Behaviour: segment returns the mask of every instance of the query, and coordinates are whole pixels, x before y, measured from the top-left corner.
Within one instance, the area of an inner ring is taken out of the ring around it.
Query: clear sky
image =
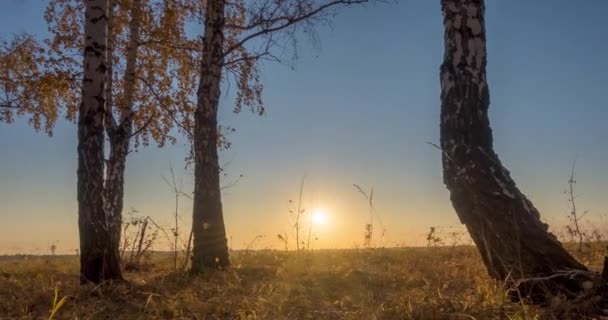
[[[432,225],[461,227],[442,182],[440,153],[425,142],[438,142],[440,94],[438,73],[443,54],[443,31],[439,0],[403,0],[393,4],[381,4],[347,10],[338,15],[332,26],[319,28],[320,47],[303,42],[295,69],[268,63],[263,68],[267,114],[261,118],[248,113],[232,114],[231,91],[224,92],[220,122],[238,129],[230,137],[232,148],[221,155],[223,162],[231,161],[225,183],[243,173],[243,180],[223,194],[227,230],[232,247],[243,248],[257,235],[265,235],[255,248],[280,247],[275,234],[289,231],[288,199],[296,199],[300,177],[307,175],[304,198],[307,209],[322,208],[328,213],[328,224],[316,226],[316,247],[353,247],[362,243],[367,214],[365,201],[352,186],[353,182],[375,190],[375,204],[387,230],[383,245],[422,245],[425,231]],[[545,220],[557,228],[565,222],[568,204],[564,194],[572,161],[577,157],[579,208],[590,210],[590,217],[605,224],[608,211],[608,143],[606,93],[608,89],[608,23],[605,19],[608,2],[603,0],[569,1],[487,0],[488,73],[491,98],[490,115],[494,131],[496,149],[522,190],[533,200]],[[76,198],[76,127],[60,120],[52,138],[34,132],[23,120],[9,125],[0,122],[0,252],[43,252],[56,240],[59,251],[73,251],[78,244]],[[167,174],[171,163],[185,179],[185,190],[193,188],[188,172],[182,171],[186,148],[182,142],[162,149],[151,147],[131,156],[128,160],[125,207],[133,207],[162,223],[170,224],[174,199],[160,176]],[[42,17],[46,0],[1,0],[0,37],[23,31],[41,33],[46,30]],[[180,211],[186,227],[190,224],[191,206],[184,200]]]

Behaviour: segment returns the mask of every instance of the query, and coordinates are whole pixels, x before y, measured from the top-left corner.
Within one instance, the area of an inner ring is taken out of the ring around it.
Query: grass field
[[[299,256],[295,252],[267,251],[232,252],[233,267],[226,272],[212,271],[196,278],[185,273],[170,271],[172,266],[169,255],[157,254],[150,258],[149,266],[142,271],[125,273],[129,283],[109,286],[78,286],[78,263],[76,256],[17,257],[0,259],[0,319],[49,319],[56,291],[58,295],[56,304],[65,296],[65,301],[55,313],[53,319],[364,319],[584,319],[570,308],[568,304],[557,299],[553,305],[544,309],[511,302],[507,299],[504,286],[490,279],[474,247],[461,247],[401,248],[365,250],[330,250],[305,253]],[[598,254],[586,256],[587,264],[596,265],[602,257]]]

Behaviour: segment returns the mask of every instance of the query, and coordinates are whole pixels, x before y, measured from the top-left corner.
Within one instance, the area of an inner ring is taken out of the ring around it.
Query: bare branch
[[[429,145],[434,147],[440,151],[446,158],[452,162],[453,162],[451,158],[440,146],[435,143],[427,141],[426,143]]]
[[[230,47],[224,52],[224,56],[226,56],[239,48],[249,41],[258,37],[286,29],[300,22],[310,19],[331,8],[342,5],[345,6],[349,6],[357,4],[361,4],[369,2],[369,0],[334,0],[307,11],[303,11],[304,4],[300,3],[296,6],[298,12],[292,13],[287,12],[286,15],[278,17],[271,17],[275,14],[279,7],[277,6],[273,12],[271,13],[269,18],[260,17],[256,19],[250,24],[245,26],[229,25],[225,26],[228,28],[234,28],[244,30],[252,30],[260,27],[261,29],[246,36]],[[263,7],[260,11],[263,13]]]
[[[242,179],[244,176],[241,174],[240,173],[239,177],[230,182],[226,184],[221,186],[220,189],[221,191],[226,190],[231,188],[238,184]]]
[[[242,62],[245,62],[263,60],[280,63],[281,61],[282,60],[268,51],[264,51],[264,52],[251,56],[243,56],[240,58],[234,59],[224,62],[224,64],[222,64],[228,68],[229,68]]]
[[[20,109],[23,107],[19,106],[18,106],[10,104],[0,104],[0,108],[11,109]]]

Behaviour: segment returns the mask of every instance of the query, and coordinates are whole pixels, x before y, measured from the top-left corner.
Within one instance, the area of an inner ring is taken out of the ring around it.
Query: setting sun
[[[314,225],[326,225],[328,220],[328,218],[327,214],[324,210],[320,209],[317,209],[313,212],[312,217],[312,221]]]

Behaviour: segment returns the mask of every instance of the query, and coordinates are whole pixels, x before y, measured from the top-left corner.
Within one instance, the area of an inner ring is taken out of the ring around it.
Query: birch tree
[[[78,169],[77,174],[78,212],[80,239],[80,247],[81,283],[90,281],[97,283],[107,280],[122,279],[118,247],[113,247],[112,234],[107,222],[107,218],[103,203],[104,149],[104,130],[103,121],[106,99],[106,81],[108,30],[108,0],[87,0],[85,4],[85,15],[84,32],[85,40],[83,68],[82,99],[78,114]]]
[[[258,75],[258,65],[261,60],[281,61],[281,57],[273,52],[278,48],[295,44],[297,33],[302,30],[313,32],[315,24],[328,22],[338,8],[365,3],[366,0],[317,1],[313,0],[264,0],[228,2],[224,0],[208,0],[204,11],[203,38],[203,47],[196,109],[194,113],[193,159],[195,164],[193,215],[193,247],[192,270],[195,274],[207,267],[222,269],[230,265],[228,251],[221,196],[217,141],[220,139],[217,116],[221,93],[222,80],[233,74],[239,89],[234,112],[240,111],[243,106],[248,106],[259,113],[263,113],[262,90]]]
[[[109,241],[117,251],[120,238],[124,192],[124,179],[128,154],[153,141],[160,146],[177,141],[171,134],[172,129],[187,135],[191,135],[190,117],[186,115],[194,109],[192,100],[195,90],[200,40],[187,38],[184,28],[190,11],[169,1],[135,0],[109,0],[107,15],[103,16],[108,29],[104,68],[106,72],[103,111],[103,128],[109,145],[108,158],[102,161],[103,174],[95,177],[102,179],[99,183],[102,187],[104,212],[110,231]],[[4,72],[0,80],[0,92],[4,98],[0,100],[0,122],[12,122],[18,115],[28,115],[34,128],[52,134],[52,128],[58,118],[63,115],[69,120],[76,120],[79,112],[77,101],[82,98],[81,84],[77,80],[82,74],[83,62],[77,58],[85,44],[85,2],[73,0],[52,0],[44,13],[52,37],[40,41],[29,35],[17,35],[10,41],[0,42],[0,63]]]
[[[445,51],[440,73],[441,93],[441,106],[440,133],[444,182],[450,192],[452,204],[461,222],[465,224],[478,250],[489,273],[493,278],[510,283],[523,279],[518,295],[526,295],[532,291],[554,294],[580,292],[582,281],[598,277],[586,272],[586,267],[569,254],[541,220],[539,212],[532,203],[519,189],[494,150],[492,132],[488,115],[489,103],[489,90],[486,75],[487,53],[484,11],[485,5],[483,0],[442,0]],[[525,282],[530,277],[533,281]]]

